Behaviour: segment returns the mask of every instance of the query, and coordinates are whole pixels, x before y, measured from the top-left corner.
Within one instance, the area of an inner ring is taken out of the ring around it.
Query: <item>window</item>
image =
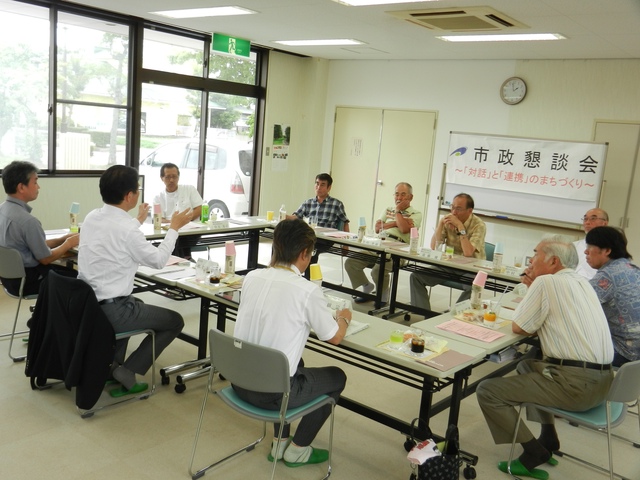
[[[204,43],[203,41],[157,31],[153,29],[148,28],[144,30],[143,57],[143,68],[187,75],[203,76],[203,61]]]
[[[48,128],[49,78],[49,31],[48,10],[40,7],[0,0],[0,70],[1,74],[0,91],[0,169],[15,159],[30,161],[42,169],[47,168]]]
[[[57,168],[61,170],[100,170],[114,164],[125,164],[126,157],[125,146],[127,142],[126,130],[127,118],[128,65],[129,45],[128,26],[111,22],[103,22],[82,16],[60,13],[57,27],[57,69],[56,154]]]

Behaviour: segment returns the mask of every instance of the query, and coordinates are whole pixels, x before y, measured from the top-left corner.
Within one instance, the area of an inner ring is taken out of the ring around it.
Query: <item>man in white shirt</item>
[[[83,223],[78,256],[79,278],[92,287],[103,310],[117,333],[149,328],[156,332],[155,352],[157,357],[177,336],[182,330],[184,323],[180,314],[174,311],[146,304],[132,295],[134,279],[139,264],[158,269],[163,268],[170,256],[178,235],[177,230],[189,222],[192,214],[190,208],[174,213],[171,218],[170,227],[163,241],[157,248],[148,242],[139,228],[147,217],[149,204],[141,204],[136,218],[131,218],[128,212],[137,206],[139,196],[138,173],[134,168],[116,165],[106,170],[100,179],[99,188],[105,206],[89,213]],[[144,375],[152,364],[151,354],[152,350],[151,340],[148,336],[132,354],[125,360],[127,340],[118,341],[115,355],[113,376],[123,387],[110,391],[113,397],[144,391],[148,386],[144,383],[137,383],[136,374]]]
[[[583,228],[585,235],[592,229],[599,226],[607,226],[609,218],[607,212],[599,208],[595,208],[586,212],[582,219],[583,223]],[[585,239],[584,238],[575,242],[574,243],[579,259],[578,265],[575,272],[590,280],[596,274],[597,270],[590,267],[586,261],[586,254],[585,256],[586,244]]]
[[[587,280],[572,269],[578,264],[574,245],[557,236],[542,240],[537,246],[526,274],[533,282],[515,311],[512,329],[515,334],[538,335],[544,360],[529,359],[521,361],[516,368],[519,375],[490,379],[480,383],[476,392],[477,398],[494,440],[498,444],[511,443],[517,419],[516,405],[528,402],[575,411],[583,411],[594,407],[604,400],[613,379],[612,362],[614,351],[607,321],[595,292]],[[520,424],[516,440],[525,450],[511,465],[511,474],[546,480],[549,476],[547,472],[536,467],[545,463],[555,464],[551,454],[561,448],[555,427],[553,415],[536,409],[529,409],[526,418],[541,424],[541,435],[536,439],[524,423]],[[507,461],[497,464],[500,471],[507,472]]]
[[[166,188],[160,192],[153,200],[155,205],[160,203],[163,221],[169,222],[174,212],[191,208],[192,212],[190,220],[200,220],[203,199],[194,186],[179,184],[180,172],[178,166],[172,163],[164,163],[160,169],[160,176]],[[191,258],[191,248],[198,243],[200,236],[198,235],[183,236],[178,238],[174,252],[174,255],[186,258]]]
[[[310,282],[301,276],[308,266],[313,255],[316,238],[314,230],[301,219],[279,221],[274,231],[272,259],[269,268],[254,270],[247,275],[243,283],[242,301],[237,316],[234,334],[236,338],[279,350],[288,356],[291,381],[290,408],[300,406],[323,394],[331,396],[337,401],[346,383],[346,374],[336,366],[311,368],[305,367],[302,356],[311,328],[319,339],[335,345],[339,344],[345,335],[351,319],[351,312],[347,309],[337,311],[335,320],[320,287]],[[328,451],[310,446],[332,409],[328,405],[303,417],[291,442],[289,438],[291,425],[284,425],[282,440],[279,447],[274,439],[271,452],[267,457],[271,461],[283,459],[286,466],[293,467],[323,462],[328,459]],[[242,399],[258,407],[276,410],[280,408],[282,394],[278,393],[270,394],[250,391],[234,385],[234,389]],[[278,436],[279,424],[274,426],[274,437]]]

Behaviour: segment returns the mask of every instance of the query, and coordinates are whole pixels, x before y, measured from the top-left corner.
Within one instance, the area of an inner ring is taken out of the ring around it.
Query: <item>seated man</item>
[[[607,212],[599,208],[588,210],[582,218],[583,226],[582,228],[587,235],[590,231],[590,230],[596,227],[608,225],[608,216]],[[597,269],[592,268],[588,263],[586,258],[585,251],[587,246],[585,237],[583,239],[573,242],[578,254],[579,262],[575,272],[589,279],[593,278],[596,273]]]
[[[315,190],[316,196],[303,202],[297,210],[291,215],[286,217],[289,219],[299,218],[300,219],[309,218],[310,224],[314,224],[319,227],[340,229],[348,233],[349,229],[349,220],[346,214],[343,203],[339,200],[329,195],[332,187],[333,180],[330,174],[326,173],[321,173],[316,176],[315,183]],[[333,244],[329,242],[319,242],[316,247],[316,253],[311,260],[311,264],[317,263],[319,254],[324,252]],[[309,271],[307,270],[304,275],[309,279]]]
[[[454,197],[451,207],[451,213],[441,218],[431,240],[431,249],[435,249],[440,244],[445,244],[454,248],[454,254],[482,259],[486,259],[485,248],[485,241],[486,227],[483,221],[473,214],[474,204],[473,198],[469,194],[461,193]],[[440,277],[426,273],[412,273],[410,277],[410,301],[412,305],[425,310],[431,310],[429,295],[425,287],[429,287],[441,284],[444,280]],[[473,277],[469,277],[469,285],[465,287],[457,302],[459,302],[470,298],[471,284]]]
[[[305,201],[299,207],[289,218],[308,218],[319,227],[341,229],[347,232],[349,231],[349,220],[345,212],[343,203],[339,200],[329,195],[332,187],[333,179],[328,173],[321,173],[316,176],[315,183],[315,190],[316,196]]]
[[[338,311],[334,319],[320,287],[302,278],[301,273],[309,266],[316,238],[314,231],[301,219],[279,221],[274,231],[273,252],[269,268],[254,270],[247,275],[243,283],[242,301],[238,311],[234,334],[237,338],[282,351],[288,356],[291,381],[289,407],[298,407],[323,394],[331,396],[337,401],[346,384],[346,375],[340,368],[332,366],[315,368],[305,367],[302,355],[311,328],[319,339],[337,345],[342,341],[351,319],[351,312],[347,309]],[[328,451],[314,448],[310,445],[331,412],[331,406],[327,405],[302,418],[293,438],[289,441],[290,425],[285,424],[280,449],[274,439],[271,452],[268,456],[269,461],[284,459],[285,465],[292,467],[323,462],[328,459]],[[281,405],[282,393],[268,394],[249,391],[234,385],[234,389],[240,398],[260,408],[278,410]],[[274,438],[278,434],[280,425],[274,424]]]
[[[192,214],[190,209],[173,213],[169,229],[163,241],[157,248],[147,241],[139,227],[148,216],[149,204],[141,204],[136,218],[131,218],[128,213],[137,205],[139,197],[138,172],[133,168],[120,165],[115,165],[106,170],[100,178],[99,187],[104,206],[89,213],[83,224],[78,258],[79,278],[92,287],[103,310],[117,333],[141,329],[151,329],[155,331],[155,349],[156,357],[177,337],[184,325],[181,315],[175,311],[146,304],[132,295],[134,279],[139,264],[158,269],[163,268],[170,256],[178,235],[177,230],[189,222]],[[136,374],[144,375],[152,364],[152,351],[151,338],[147,337],[133,353],[124,361],[127,344],[126,339],[118,342],[112,373],[113,377],[122,384],[122,388],[110,391],[113,397],[146,390],[147,384],[137,384]]]
[[[79,239],[79,234],[68,234],[58,238],[47,240],[43,229],[39,220],[31,214],[32,208],[27,204],[37,199],[39,193],[38,176],[38,169],[34,164],[24,161],[13,161],[3,169],[2,178],[4,188],[7,195],[6,201],[0,205],[0,245],[20,251],[25,268],[26,277],[23,295],[37,294],[42,280],[50,268],[54,268],[52,263],[60,258],[70,250],[78,245]],[[13,295],[19,295],[20,279],[1,279],[7,291]]]
[[[420,228],[422,214],[410,205],[413,198],[411,184],[404,182],[396,184],[394,196],[395,205],[386,209],[376,222],[375,227],[376,234],[386,230],[387,237],[409,244],[411,227]],[[378,279],[380,265],[376,262],[379,256],[372,253],[369,260],[365,260],[353,258],[348,258],[345,263],[345,268],[354,289],[361,287],[364,293],[371,293],[374,289],[374,285],[369,282],[364,272],[364,268],[372,268],[371,274],[375,283]],[[393,263],[388,259],[384,266],[384,275],[382,285],[377,285],[377,288],[382,290],[382,303],[388,302],[389,275]],[[357,297],[355,303],[363,303],[369,300],[363,297]]]
[[[183,185],[179,184],[180,172],[178,166],[172,163],[164,163],[160,169],[160,176],[165,185],[165,189],[160,192],[153,200],[155,204],[160,204],[163,221],[169,222],[174,212],[179,212],[189,208],[192,211],[191,220],[199,220],[201,215],[203,200],[196,188],[190,185]],[[200,235],[186,235],[178,237],[173,254],[177,256],[190,259],[191,257],[191,248],[197,244],[200,238]]]
[[[586,279],[573,271],[579,260],[573,244],[557,236],[544,239],[538,244],[526,274],[533,282],[515,312],[512,327],[514,333],[524,335],[538,335],[544,360],[529,359],[521,361],[517,367],[518,375],[484,380],[478,385],[477,398],[494,440],[498,444],[511,443],[517,419],[517,412],[514,406],[527,402],[569,410],[582,411],[595,407],[604,400],[613,379],[611,364],[614,352],[607,322],[595,292]],[[547,480],[548,473],[535,467],[548,462],[553,464],[552,452],[559,450],[560,444],[555,428],[553,415],[533,409],[527,412],[527,419],[541,423],[541,435],[536,439],[524,423],[520,424],[516,439],[525,451],[511,464],[511,474]],[[498,464],[500,471],[507,472],[507,461]]]

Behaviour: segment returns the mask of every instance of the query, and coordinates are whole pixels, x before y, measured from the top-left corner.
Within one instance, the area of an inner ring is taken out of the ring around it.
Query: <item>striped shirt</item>
[[[343,203],[339,200],[328,195],[324,202],[318,202],[317,197],[311,198],[302,203],[298,209],[292,214],[301,219],[306,217],[315,218],[318,226],[320,227],[342,229],[345,223],[350,223],[346,214]]]
[[[605,364],[612,363],[614,351],[607,321],[597,296],[589,281],[571,269],[563,269],[555,274],[538,276],[533,282],[524,298],[515,311],[514,322],[527,333],[538,333],[543,354],[548,357]]]

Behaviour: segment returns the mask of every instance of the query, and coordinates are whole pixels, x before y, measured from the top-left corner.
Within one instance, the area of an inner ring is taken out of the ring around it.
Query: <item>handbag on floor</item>
[[[459,446],[459,436],[457,427],[454,425],[450,425],[447,430],[443,447],[440,455],[429,458],[420,465],[411,464],[413,471],[408,480],[459,480],[459,470],[462,463]],[[414,428],[419,419],[414,419],[411,425],[411,436],[414,444],[419,445],[415,439],[414,434]]]

